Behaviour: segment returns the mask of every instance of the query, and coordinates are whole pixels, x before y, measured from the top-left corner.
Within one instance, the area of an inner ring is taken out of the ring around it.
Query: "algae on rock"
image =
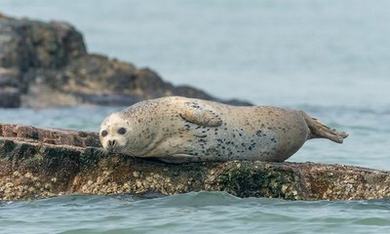
[[[269,197],[297,200],[314,200],[383,199],[390,196],[390,172],[350,166],[309,163],[274,163],[255,161],[240,161],[169,164],[154,160],[138,158],[115,154],[107,154],[100,146],[97,133],[54,129],[42,129],[26,126],[0,124],[0,200],[9,200],[39,198],[75,193],[88,194],[121,194],[125,193],[138,194],[153,192],[167,195],[197,191],[224,191],[239,197]]]

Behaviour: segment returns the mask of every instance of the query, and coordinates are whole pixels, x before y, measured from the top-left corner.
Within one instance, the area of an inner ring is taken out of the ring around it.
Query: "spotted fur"
[[[108,130],[108,136],[100,137],[103,147],[118,152],[140,157],[155,157],[170,162],[211,161],[223,161],[239,159],[244,160],[284,161],[296,152],[308,139],[322,137],[338,142],[347,136],[347,134],[337,132],[327,127],[315,119],[310,117],[305,112],[275,107],[259,106],[237,107],[204,100],[179,97],[167,97],[140,102],[122,111],[112,114],[104,120],[101,126],[101,131]],[[127,128],[126,134],[119,136],[116,130],[121,127]],[[115,147],[110,147],[108,142],[115,140],[117,144]],[[339,138],[331,139],[331,133]]]

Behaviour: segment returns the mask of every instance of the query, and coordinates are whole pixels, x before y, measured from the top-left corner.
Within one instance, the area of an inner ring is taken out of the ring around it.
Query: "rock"
[[[59,68],[67,64],[73,59],[86,54],[86,48],[84,44],[82,36],[74,27],[67,23],[63,22],[52,22],[46,23],[38,21],[26,19],[18,19],[7,17],[2,17],[0,21],[0,66],[7,68],[16,68],[23,72],[27,71],[32,68]]]
[[[146,68],[137,68],[132,64],[108,58],[106,56],[88,53],[81,33],[70,24],[63,22],[53,21],[48,23],[29,19],[17,19],[1,15],[0,20],[0,71],[4,71],[8,74],[13,73],[13,78],[2,78],[0,73],[0,107],[14,107],[25,106],[36,107],[59,106],[70,106],[84,104],[107,105],[130,105],[141,100],[171,95],[179,95],[220,101],[236,105],[249,105],[251,103],[234,100],[220,100],[198,89],[187,86],[175,86],[165,81],[153,70]]]
[[[0,68],[0,107],[5,107],[10,108],[19,107],[21,103],[21,97],[20,99],[21,94],[20,89],[21,89],[20,84],[20,76],[17,70]]]
[[[20,93],[18,89],[10,88],[6,89],[0,88],[0,107],[11,108],[15,108],[20,106],[21,104]]]
[[[168,164],[157,161],[114,154],[108,154],[99,147],[98,137],[96,133],[56,129],[40,129],[29,126],[11,125],[0,125],[0,200],[9,200],[41,198],[74,193],[81,194],[119,194],[126,193],[137,194],[158,193],[168,195],[193,191],[225,191],[238,197],[269,197],[296,200],[319,200],[382,199],[390,196],[390,172],[343,165],[332,165],[309,163],[277,163],[242,161],[216,162],[177,164]]]

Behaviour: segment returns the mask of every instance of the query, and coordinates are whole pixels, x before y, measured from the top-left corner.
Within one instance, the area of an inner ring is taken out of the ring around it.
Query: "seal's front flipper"
[[[194,102],[185,102],[183,108],[181,108],[180,115],[183,119],[191,123],[206,127],[217,127],[221,125],[222,124],[222,120],[220,117],[212,108],[205,104],[201,104],[197,102],[193,101]]]
[[[304,112],[301,112],[310,130],[310,132],[309,139],[318,138],[326,138],[337,143],[343,143],[343,140],[349,135],[345,132],[339,132],[335,129],[332,129],[325,125],[315,118],[311,117]]]
[[[197,162],[201,161],[200,157],[199,156],[195,156],[186,154],[176,154],[172,155],[163,157],[158,157],[159,160],[163,161],[163,162],[176,164],[193,162]]]

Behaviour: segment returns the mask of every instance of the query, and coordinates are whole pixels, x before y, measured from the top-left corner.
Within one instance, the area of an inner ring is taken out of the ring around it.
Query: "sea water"
[[[370,1],[356,0],[258,0],[196,0],[148,1],[112,0],[108,1],[90,0],[76,1],[56,0],[1,0],[0,10],[9,15],[47,20],[64,20],[73,24],[83,33],[89,51],[104,54],[131,62],[140,67],[147,66],[155,70],[166,80],[176,84],[191,84],[219,97],[244,99],[259,105],[274,105],[304,110],[331,126],[351,134],[342,145],[320,139],[307,142],[289,161],[348,164],[386,170],[390,170],[390,65],[390,2],[385,0]],[[166,197],[102,196],[68,196],[32,201],[0,202],[0,233],[248,233],[390,233],[390,200],[360,201],[287,201],[263,198],[238,198],[225,193],[199,192]],[[109,113],[120,109],[120,107],[88,107],[29,109],[0,109],[0,122],[28,124],[44,127],[57,127],[90,130],[97,130],[101,120]]]

